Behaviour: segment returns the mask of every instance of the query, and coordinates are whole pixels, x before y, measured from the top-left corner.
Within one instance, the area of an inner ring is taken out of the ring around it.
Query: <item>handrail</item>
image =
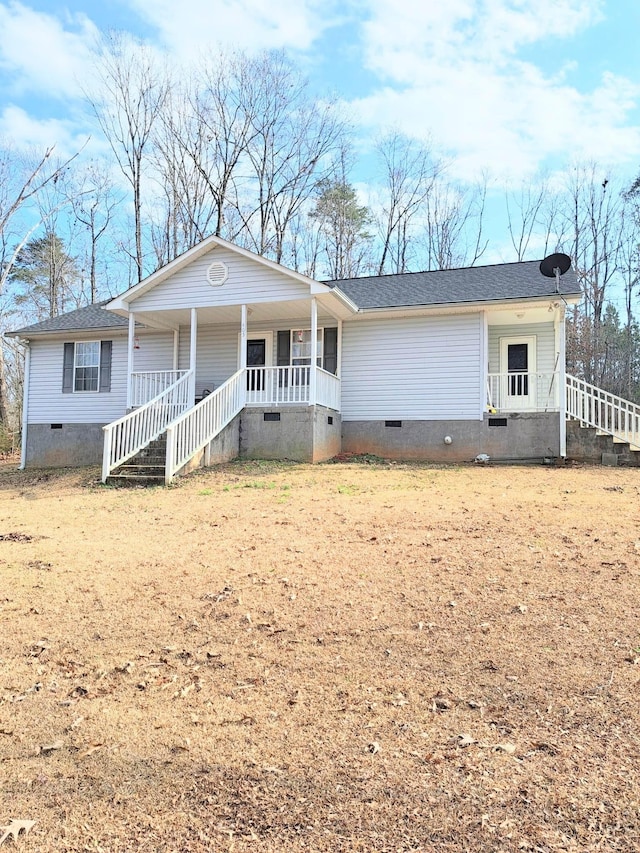
[[[165,471],[165,483],[169,483],[173,477],[195,454],[202,449],[232,421],[245,405],[246,393],[245,369],[240,369],[222,385],[196,405],[184,413],[167,426],[167,441]]]
[[[190,385],[193,374],[192,370],[188,371],[169,387],[145,404],[119,419],[103,427],[104,439],[102,481],[105,482],[111,471],[131,458],[139,451],[145,447],[165,430],[168,424],[181,414],[190,404]]]
[[[586,425],[595,428],[635,447],[640,449],[640,406],[608,392],[572,375],[566,374],[566,415]]]

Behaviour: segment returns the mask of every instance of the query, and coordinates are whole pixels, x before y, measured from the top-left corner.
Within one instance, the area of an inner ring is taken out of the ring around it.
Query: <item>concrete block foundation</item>
[[[279,408],[259,407],[249,407],[244,409],[240,417],[240,457],[245,458],[268,459],[285,459],[302,462],[319,462],[337,455],[341,449],[341,418],[339,412],[320,406],[284,406]]]
[[[557,457],[560,453],[559,413],[514,414],[485,415],[482,420],[463,421],[457,420],[417,421],[396,420],[388,421],[344,421],[342,427],[342,451],[349,453],[366,453],[392,459],[451,463],[472,461],[478,454],[486,453],[495,461],[531,460]]]
[[[71,467],[101,464],[103,451],[103,432],[101,424],[29,424],[27,430],[26,467]]]

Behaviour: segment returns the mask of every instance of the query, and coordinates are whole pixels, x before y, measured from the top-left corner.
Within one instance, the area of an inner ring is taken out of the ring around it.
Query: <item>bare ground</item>
[[[318,851],[637,851],[640,847],[640,628],[638,617],[640,574],[640,471],[581,468],[426,467],[371,462],[312,466],[267,463],[232,464],[194,476],[169,489],[113,490],[97,484],[97,470],[17,472],[13,465],[0,466],[0,826],[14,819],[38,821],[29,834],[6,839],[5,848],[28,851]]]

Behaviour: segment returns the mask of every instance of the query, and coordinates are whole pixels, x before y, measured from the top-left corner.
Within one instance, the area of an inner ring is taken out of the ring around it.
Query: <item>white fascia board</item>
[[[127,310],[130,303],[175,273],[215,247],[222,247],[241,256],[284,274],[296,281],[306,284],[309,288],[312,295],[318,295],[331,292],[331,288],[304,275],[291,270],[277,263],[246,249],[237,246],[219,237],[212,235],[140,282],[113,300],[104,307],[108,310]]]
[[[90,328],[84,328],[33,332],[23,335],[19,335],[15,333],[6,333],[6,336],[15,337],[19,342],[28,343],[31,341],[48,339],[53,340],[63,340],[67,341],[76,339],[89,340],[98,338],[105,339],[106,336],[112,337],[127,336],[128,332],[127,327],[92,327]]]
[[[571,296],[561,296],[555,294],[551,296],[539,297],[534,299],[483,301],[459,303],[440,303],[432,305],[401,306],[374,308],[359,308],[358,317],[362,319],[366,317],[388,317],[406,316],[431,315],[474,313],[484,309],[501,310],[524,310],[538,308],[546,304],[562,300],[567,304],[579,304],[582,298]]]

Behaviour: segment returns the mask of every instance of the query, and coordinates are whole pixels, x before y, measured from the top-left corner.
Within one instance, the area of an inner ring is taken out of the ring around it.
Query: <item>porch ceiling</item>
[[[558,302],[554,300],[550,300],[542,305],[528,305],[524,304],[497,309],[487,311],[487,320],[488,324],[493,326],[506,325],[522,325],[534,323],[544,323],[553,322],[557,315]]]
[[[269,302],[248,304],[248,324],[276,324],[285,321],[305,321],[310,324],[311,310],[311,300],[293,300],[289,301]],[[176,328],[190,325],[190,309],[184,308],[147,312],[134,312],[136,320],[152,328]],[[241,325],[241,305],[207,307],[196,307],[198,326],[223,325]],[[335,315],[327,311],[319,299],[318,304],[318,321],[320,325],[337,322]]]

